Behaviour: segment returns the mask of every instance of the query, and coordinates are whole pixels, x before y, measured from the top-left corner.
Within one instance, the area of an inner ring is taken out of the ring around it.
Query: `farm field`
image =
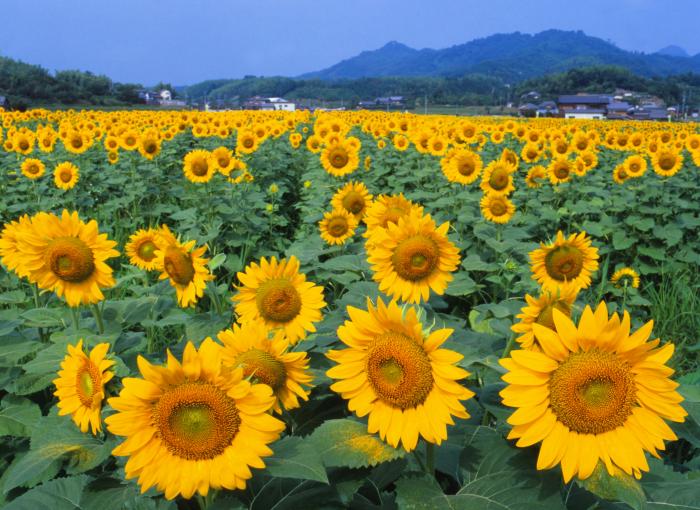
[[[700,136],[697,125],[354,112],[28,111],[0,112],[0,507],[11,509],[443,508],[470,509],[700,509]]]

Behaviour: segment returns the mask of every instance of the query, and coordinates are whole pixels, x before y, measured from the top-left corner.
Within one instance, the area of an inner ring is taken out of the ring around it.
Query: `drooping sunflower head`
[[[129,241],[125,246],[125,252],[129,258],[130,262],[141,269],[149,271],[157,269],[157,261],[156,252],[159,248],[159,230],[148,228],[150,229],[140,229],[129,237]]]
[[[315,332],[314,323],[322,319],[321,310],[326,304],[323,298],[323,288],[305,280],[306,276],[299,272],[299,261],[293,256],[288,259],[277,260],[274,256],[268,261],[264,256],[259,264],[254,262],[247,266],[245,272],[239,272],[237,276],[242,285],[237,287],[238,291],[234,297],[235,311],[241,323],[261,320],[270,328],[282,328],[288,340],[294,344],[305,338],[308,332]]]
[[[526,185],[530,188],[540,188],[545,181],[547,177],[547,171],[544,167],[540,165],[536,165],[529,169],[525,179]]]
[[[535,323],[554,330],[553,313],[555,309],[563,313],[568,317],[571,316],[572,309],[578,292],[572,288],[561,288],[556,292],[544,290],[537,299],[526,294],[525,299],[527,305],[521,309],[521,313],[517,316],[518,322],[513,325],[511,329],[521,335],[515,339],[523,349],[541,351],[534,334],[532,325]]]
[[[422,215],[423,210],[422,206],[418,205],[407,199],[401,193],[397,195],[379,195],[369,206],[363,219],[367,227],[366,237],[370,236],[372,232],[379,228],[384,229],[391,224],[396,224],[400,218],[407,215],[413,211]]]
[[[624,267],[614,272],[614,273],[610,279],[610,282],[617,287],[625,288],[630,287],[637,289],[640,284],[640,279],[639,274],[632,268],[628,267]]]
[[[72,163],[68,162],[63,162],[56,166],[54,170],[54,183],[59,189],[68,190],[75,186],[79,179],[79,168]]]
[[[354,215],[343,208],[337,208],[325,213],[323,219],[319,222],[320,236],[325,242],[331,245],[342,245],[354,235],[358,222]]]
[[[21,167],[22,174],[29,179],[34,180],[38,179],[44,175],[45,171],[45,165],[41,160],[33,158],[27,158],[22,162]]]
[[[275,396],[274,411],[281,415],[283,409],[289,410],[300,407],[299,399],[308,400],[309,390],[304,387],[309,387],[313,378],[308,370],[309,360],[305,352],[289,352],[290,345],[284,334],[284,329],[273,332],[261,321],[252,321],[242,325],[234,324],[231,329],[222,330],[216,337],[224,344],[222,354],[224,366],[242,369],[244,377],[254,383],[266,384],[272,389]]]
[[[480,202],[480,206],[482,214],[486,220],[496,223],[505,224],[511,220],[515,212],[515,206],[506,196],[498,194],[486,193],[482,198]]]
[[[232,369],[222,364],[222,347],[207,337],[197,351],[191,342],[187,342],[181,363],[169,351],[167,366],[155,367],[139,355],[138,364],[142,378],[125,378],[119,396],[109,399],[109,403],[117,412],[105,419],[111,433],[127,438],[112,453],[118,456],[129,456],[125,469],[127,479],[137,478],[143,492],[154,485],[169,500],[181,495],[188,499],[197,493],[205,496],[210,489],[244,489],[251,474],[250,467],[264,468],[262,458],[273,453],[267,445],[278,439],[285,425],[268,413],[276,400],[268,385],[253,384],[245,379],[241,369]]]
[[[196,241],[192,240],[184,243],[178,241],[172,242],[167,238],[167,234],[162,231],[154,237],[157,249],[155,251],[155,268],[161,272],[159,279],[169,279],[170,283],[176,290],[178,304],[183,308],[193,306],[199,298],[203,296],[207,281],[212,280],[213,276],[210,272],[208,266],[209,259],[202,257],[207,250],[207,246],[196,247]]]
[[[414,450],[420,435],[428,442],[439,444],[447,438],[446,424],[452,424],[451,415],[466,419],[468,415],[460,401],[470,398],[474,394],[455,381],[468,376],[467,372],[455,365],[463,356],[440,347],[453,331],[446,328],[425,333],[414,308],[410,307],[403,309],[394,301],[386,305],[378,298],[376,308],[368,298],[366,311],[348,306],[349,321],[337,329],[338,337],[349,348],[327,352],[327,356],[338,364],[327,372],[328,377],[339,380],[330,387],[348,401],[348,407],[360,417],[369,415],[369,433],[379,432],[380,437],[396,448],[400,442],[406,451]]]
[[[43,289],[55,292],[59,297],[64,296],[68,305],[74,307],[83,304],[96,303],[104,298],[101,289],[112,287],[115,283],[112,274],[112,269],[106,264],[106,260],[120,255],[114,248],[117,242],[108,240],[106,234],[99,234],[97,223],[93,220],[86,223],[80,220],[77,212],[70,213],[65,209],[60,217],[45,213],[39,213],[32,218],[31,227],[18,241],[18,249],[24,259],[21,265],[29,271],[29,279]]]
[[[577,290],[587,288],[591,282],[591,274],[598,269],[598,249],[591,246],[591,239],[583,232],[571,235],[566,239],[560,230],[554,241],[549,244],[541,243],[541,247],[529,253],[532,265],[533,277],[545,289],[554,292],[560,287],[573,287]]]
[[[373,197],[369,192],[366,186],[361,182],[349,182],[335,193],[331,200],[331,207],[335,209],[343,209],[354,215],[359,221],[363,217],[367,209],[372,202]]]
[[[594,312],[586,306],[577,326],[566,314],[555,308],[552,313],[553,328],[534,323],[531,328],[542,351],[518,350],[499,362],[509,371],[501,378],[509,385],[500,392],[505,405],[518,408],[507,421],[513,426],[508,438],[518,438],[517,446],[526,447],[542,441],[537,464],[537,469],[549,469],[560,463],[565,483],[576,475],[580,479],[588,478],[600,462],[613,475],[617,468],[637,477],[649,469],[643,451],[656,456],[664,447],[663,441],[677,439],[663,419],[682,422],[687,414],[680,404],[682,398],[675,390],[678,385],[667,377],[674,372],[665,365],[673,353],[673,344],[658,347],[659,339],[648,341],[654,323],[649,322],[634,333],[630,333],[630,315],[625,311],[621,319],[616,313],[609,317],[606,305],[603,301]]]
[[[58,373],[58,378],[52,382],[56,387],[54,395],[58,397],[59,416],[69,415],[82,432],[87,432],[89,428],[94,435],[101,431],[101,419],[100,414],[103,401],[105,397],[104,387],[112,378],[114,374],[110,369],[116,362],[105,358],[109,347],[109,343],[101,343],[95,346],[88,356],[83,349],[83,341],[81,338],[75,346],[68,344],[67,349],[68,353],[61,363],[61,369]]]
[[[515,189],[512,176],[513,168],[506,162],[499,160],[494,160],[485,167],[481,182],[481,188],[484,192],[504,195],[508,195]]]
[[[183,163],[183,170],[186,177],[189,181],[196,183],[204,183],[210,181],[214,175],[217,169],[216,164],[213,160],[211,153],[208,151],[196,149],[185,155]]]
[[[373,277],[382,292],[401,300],[412,303],[427,301],[431,290],[441,296],[453,278],[451,274],[460,262],[459,250],[447,237],[449,226],[448,221],[437,227],[430,215],[424,215],[413,212],[399,219],[397,224],[391,223],[384,229],[376,229],[366,244],[368,261],[374,273]]]

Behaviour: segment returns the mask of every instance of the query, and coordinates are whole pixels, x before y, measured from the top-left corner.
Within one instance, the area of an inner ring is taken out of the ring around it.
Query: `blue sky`
[[[416,48],[441,48],[497,33],[518,32],[533,33],[550,28],[577,30],[611,41],[624,49],[652,52],[670,44],[679,45],[692,54],[700,52],[700,38],[697,27],[700,14],[700,0],[487,0],[70,0],[1,0],[0,54],[43,66],[49,69],[79,69],[107,75],[116,80],[153,84],[161,80],[183,85],[214,78],[237,78],[248,74],[293,76],[326,67],[365,50],[376,49],[392,39]]]

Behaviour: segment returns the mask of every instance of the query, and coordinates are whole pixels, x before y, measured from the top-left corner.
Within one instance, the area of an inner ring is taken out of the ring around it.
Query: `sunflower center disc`
[[[59,177],[63,183],[66,183],[70,182],[73,176],[72,172],[68,170],[62,170]]]
[[[580,274],[583,267],[583,253],[577,248],[569,246],[561,246],[554,249],[547,254],[545,258],[545,266],[550,277],[559,281],[565,281],[575,279]]]
[[[166,251],[164,258],[164,267],[170,278],[178,284],[183,285],[187,285],[193,280],[195,272],[191,256],[175,246],[171,246]]]
[[[92,407],[95,390],[101,388],[100,380],[101,380],[98,368],[90,361],[86,359],[84,366],[78,370],[76,378],[76,392],[81,404],[87,407]]]
[[[388,332],[376,338],[367,358],[367,372],[368,380],[379,398],[387,404],[403,409],[415,407],[423,403],[433,387],[432,367],[429,359],[423,348],[414,340],[400,333]]]
[[[437,244],[431,239],[422,235],[416,235],[401,242],[395,249],[392,259],[394,268],[397,274],[402,278],[406,280],[415,281],[423,279],[432,274],[438,263],[439,257],[439,250]]]
[[[331,164],[334,168],[342,168],[348,163],[349,157],[347,153],[344,149],[340,148],[335,148],[337,149],[333,149],[330,155],[329,160]]]
[[[491,174],[489,180],[489,185],[495,190],[499,191],[504,189],[507,187],[509,180],[509,174],[506,168],[498,167]]]
[[[267,384],[275,391],[284,386],[286,379],[286,370],[284,364],[269,353],[258,349],[251,349],[238,355],[236,360],[242,367],[246,378],[251,377],[261,383]]]
[[[195,175],[200,177],[206,175],[208,171],[208,163],[202,159],[198,159],[193,162],[192,167],[192,173]]]
[[[675,157],[674,157],[670,155],[663,155],[659,160],[659,166],[664,170],[668,170],[672,169],[675,164]]]
[[[150,261],[154,258],[155,254],[155,250],[157,249],[156,245],[150,240],[146,240],[140,245],[138,249],[138,253],[139,257],[146,261]]]
[[[493,201],[490,207],[491,213],[495,216],[501,216],[505,214],[506,214],[507,210],[506,206],[503,202],[499,201]]]
[[[335,217],[330,219],[327,225],[327,230],[330,235],[334,237],[341,237],[348,232],[348,224],[346,219],[342,217]]]
[[[93,273],[95,268],[94,263],[94,256],[91,248],[80,239],[75,237],[61,237],[55,239],[48,245],[47,252],[47,258],[50,269],[58,278],[65,281],[77,283],[82,282],[89,278]]]
[[[457,166],[458,172],[463,176],[467,177],[473,174],[475,170],[475,166],[473,161],[468,158],[462,158]]]
[[[360,193],[352,191],[347,193],[343,199],[342,202],[343,207],[348,211],[354,214],[360,213],[364,208],[365,203],[364,199]]]
[[[153,408],[153,421],[164,444],[173,455],[189,460],[202,460],[217,457],[229,446],[238,432],[241,422],[235,402],[217,387],[205,382],[188,382],[180,385],[163,394]]]
[[[557,302],[546,305],[539,313],[535,322],[538,324],[554,330],[556,329],[553,319],[553,311],[556,309],[568,316],[571,314],[571,307],[566,302],[560,301],[555,301]]]
[[[585,434],[600,434],[623,425],[632,412],[636,397],[635,382],[628,363],[611,353],[594,350],[571,354],[552,375],[549,386],[551,407],[558,419],[572,431]]]
[[[256,295],[256,301],[258,310],[261,316],[268,320],[283,323],[289,322],[299,314],[302,304],[301,297],[298,292],[289,280],[285,279],[273,279],[265,282],[258,289]]]

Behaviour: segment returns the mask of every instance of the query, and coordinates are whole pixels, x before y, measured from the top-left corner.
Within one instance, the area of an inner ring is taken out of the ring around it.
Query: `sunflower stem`
[[[91,306],[97,325],[99,333],[100,334],[104,334],[104,324],[102,316],[102,312],[97,304],[92,304]]]
[[[426,472],[429,476],[434,477],[435,473],[435,446],[433,443],[426,441],[426,464],[425,466]]]
[[[78,308],[76,307],[71,307],[69,306],[71,312],[73,325],[76,332],[79,330],[79,319]]]
[[[36,284],[31,285],[32,289],[35,308],[40,308],[40,301],[38,285]],[[38,327],[38,333],[40,338],[43,343],[48,342],[44,331],[42,327]]]
[[[511,335],[508,341],[501,357],[502,358],[504,358],[509,354],[513,347],[515,340],[515,335]]]

